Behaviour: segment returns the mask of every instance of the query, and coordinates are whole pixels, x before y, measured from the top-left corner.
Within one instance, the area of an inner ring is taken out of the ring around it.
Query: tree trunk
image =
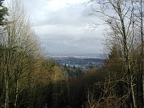
[[[144,38],[143,27],[143,4],[142,6],[143,1],[141,0],[140,3],[141,10],[140,10],[141,24],[141,57],[142,59],[141,66],[142,80],[142,88],[143,88],[142,92],[143,100],[142,99],[143,103],[142,101],[142,107],[144,103],[144,41],[143,36]]]
[[[121,33],[123,40],[123,47],[125,62],[126,67],[126,71],[128,79],[128,80],[130,83],[131,91],[132,99],[133,103],[133,107],[136,108],[137,108],[136,103],[135,97],[135,93],[133,85],[133,79],[134,81],[133,77],[134,78],[132,74],[130,64],[129,53],[127,41],[127,38],[125,24],[123,14],[121,9],[121,5],[119,4],[121,4],[121,0],[120,0],[117,2],[117,6],[118,14],[120,19],[122,30],[122,35]],[[129,75],[130,77],[130,81],[129,80]]]
[[[17,104],[18,94],[18,89],[19,91],[18,86],[18,80],[16,75],[15,78],[15,96],[14,107],[17,108]]]
[[[5,108],[9,108],[9,67],[7,63],[6,65],[5,78],[5,90],[6,88],[5,95]]]

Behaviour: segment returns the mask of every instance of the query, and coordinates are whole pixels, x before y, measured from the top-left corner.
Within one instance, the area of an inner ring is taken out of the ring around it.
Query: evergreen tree
[[[5,0],[0,0],[0,25],[4,25],[5,23],[4,18],[5,20],[4,16],[7,15],[8,15],[8,11],[7,7],[3,6],[3,1]]]

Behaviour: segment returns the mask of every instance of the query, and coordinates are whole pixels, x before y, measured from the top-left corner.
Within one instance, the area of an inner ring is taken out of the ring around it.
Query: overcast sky
[[[99,23],[103,23],[99,19],[91,15],[91,10],[90,6],[84,4],[89,0],[23,0],[24,6],[28,15],[29,15],[35,31],[38,36],[42,46],[44,47],[46,52],[50,54],[92,54],[103,53],[103,35],[104,26],[98,26],[93,32],[90,28],[90,27],[93,23],[94,22]]]

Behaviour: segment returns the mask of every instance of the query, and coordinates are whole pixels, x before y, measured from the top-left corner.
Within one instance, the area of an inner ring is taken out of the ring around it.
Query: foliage
[[[6,16],[4,15],[8,15],[8,11],[7,7],[3,6],[3,1],[5,0],[0,0],[0,25],[4,25],[5,23],[4,19],[6,19],[4,17]]]
[[[106,15],[105,20],[107,24],[111,27],[111,34],[110,34],[112,42],[110,52],[106,61],[104,65],[98,69],[94,66],[90,66],[87,70],[83,71],[77,67],[70,67],[65,65],[64,67],[59,66],[55,61],[46,60],[41,53],[41,49],[39,45],[38,40],[33,30],[32,30],[30,22],[25,13],[23,7],[17,0],[11,4],[11,8],[9,8],[9,12],[8,21],[5,26],[6,28],[2,30],[0,37],[0,104],[0,108],[41,108],[45,107],[54,108],[64,108],[68,107],[73,108],[113,108],[111,107],[120,108],[128,108],[132,107],[137,108],[143,108],[143,80],[142,76],[143,68],[142,51],[143,43],[138,39],[143,37],[137,31],[142,29],[138,25],[140,21],[138,15],[139,15],[138,11],[133,9],[136,4],[134,5],[131,0],[131,4],[127,5],[129,2],[118,0],[120,1],[110,0],[105,0],[97,2],[103,6],[103,11],[93,11],[96,12],[100,12],[104,15]],[[2,6],[2,0],[0,2],[1,9],[0,12],[0,21],[3,22],[4,17],[7,13],[7,8]],[[113,8],[116,14],[111,18],[107,13],[107,12],[110,7]],[[3,23],[0,23],[1,26]]]

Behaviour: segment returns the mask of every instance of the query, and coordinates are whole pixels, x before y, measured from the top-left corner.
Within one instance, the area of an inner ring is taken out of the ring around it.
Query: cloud
[[[33,24],[33,27],[40,40],[41,44],[45,47],[46,51],[50,53],[78,53],[102,53],[102,49],[103,45],[101,44],[103,39],[102,32],[103,27],[102,26],[98,27],[95,31],[89,31],[89,24],[97,21],[97,22],[101,23],[102,21],[93,16],[91,16],[91,9],[89,6],[85,6],[83,3],[89,0],[23,0],[23,2],[28,14],[30,15],[31,20]]]
[[[34,23],[35,26],[51,25],[68,25],[73,26],[71,25],[76,26],[85,26],[85,24],[87,24],[91,22],[93,19],[94,21],[93,17],[90,16],[90,9],[88,9],[85,7],[83,6],[85,5],[71,5],[67,7],[66,8],[55,11],[48,10],[46,11],[41,15],[34,18],[34,20],[36,20]],[[41,18],[41,20],[39,20],[37,19]]]
[[[61,9],[65,9],[67,7],[71,5],[75,5],[84,3],[85,2],[89,0],[60,0],[62,1],[56,0],[52,0],[50,1],[48,7],[49,5],[49,9],[53,10],[51,11],[56,11]]]
[[[96,34],[93,32],[89,32],[87,33],[82,33],[84,34],[80,36],[82,37],[76,36],[74,37],[73,35],[67,36],[62,35],[64,36],[57,35],[57,36],[54,34],[49,37],[48,37],[45,39],[41,39],[43,44],[43,45],[47,45],[45,47],[48,52],[53,53],[57,53],[61,54],[65,53],[69,53],[73,54],[74,53],[79,54],[84,53],[82,54],[89,53],[93,54],[100,53],[101,53],[103,49],[102,40],[97,37],[98,34]]]

